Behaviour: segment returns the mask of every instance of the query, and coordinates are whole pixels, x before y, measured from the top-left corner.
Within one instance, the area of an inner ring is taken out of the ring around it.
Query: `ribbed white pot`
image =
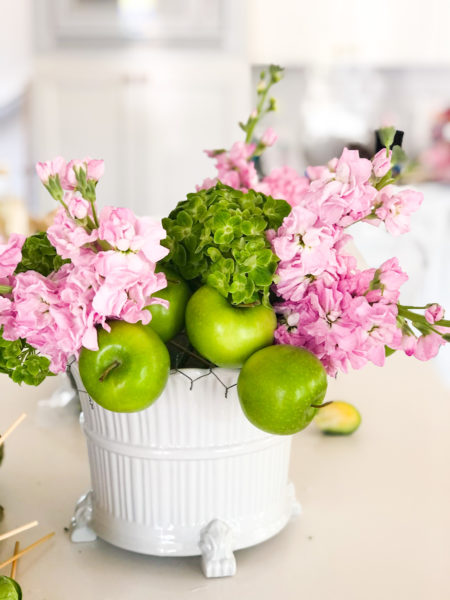
[[[201,530],[217,518],[231,529],[233,550],[253,545],[270,538],[284,527],[292,514],[295,498],[293,487],[287,482],[291,441],[290,437],[269,435],[252,426],[242,412],[235,387],[231,387],[225,396],[225,388],[236,383],[239,370],[214,369],[214,373],[198,369],[186,369],[171,374],[163,394],[151,407],[137,413],[115,413],[104,409],[92,401],[84,390],[80,395],[84,418],[84,431],[87,439],[93,495],[93,516],[91,526],[100,537],[116,546],[146,554],[187,556],[200,554],[199,543]],[[79,388],[83,390],[79,376],[72,366]]]

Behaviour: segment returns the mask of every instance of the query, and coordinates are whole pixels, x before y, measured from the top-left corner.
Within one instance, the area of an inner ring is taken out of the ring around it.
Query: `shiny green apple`
[[[2,575],[0,578],[0,600],[22,600],[22,592],[20,587],[18,583],[13,579],[9,577]]]
[[[98,337],[99,350],[93,351],[82,348],[79,359],[79,370],[82,381],[89,395],[102,407],[115,412],[133,412],[141,410],[151,405],[163,391],[169,374],[170,360],[166,346],[153,330],[139,323],[132,324],[121,321],[110,321],[111,333],[99,328]]]
[[[262,349],[252,355],[243,366],[238,379],[237,389],[240,402],[244,413],[253,425],[271,434],[288,435],[293,434],[303,429],[311,422],[323,400],[327,389],[327,375],[321,362],[308,350],[289,345],[274,345]]]
[[[167,287],[153,294],[154,297],[160,298],[169,301],[169,307],[166,308],[159,304],[152,304],[146,308],[152,313],[152,319],[148,326],[152,328],[160,337],[165,342],[169,341],[182,330],[184,326],[186,305],[191,293],[189,286],[175,271],[164,267],[158,270],[164,272],[167,278]]]
[[[198,289],[191,297],[187,304],[185,318],[187,334],[191,343],[200,354],[211,362],[221,367],[236,368],[240,367],[250,355],[260,348],[272,344],[274,332],[276,325],[276,317],[273,309],[261,305],[250,307],[236,307],[230,304],[221,294],[211,287],[205,285]]]

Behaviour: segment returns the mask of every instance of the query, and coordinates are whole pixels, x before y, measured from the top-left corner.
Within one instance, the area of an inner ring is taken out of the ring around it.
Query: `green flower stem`
[[[104,251],[112,250],[113,248],[107,241],[101,240],[97,240],[97,243],[103,252]]]
[[[276,102],[272,97],[269,101],[268,106],[264,108],[269,91],[274,84],[281,80],[283,69],[275,65],[270,65],[267,84],[265,78],[265,72],[262,71],[257,91],[260,98],[256,108],[256,116],[254,117],[250,116],[245,125],[240,124],[246,133],[245,143],[248,144],[251,142],[255,128],[258,123],[264,115],[271,111],[276,110]],[[262,150],[261,145],[258,145],[258,147],[255,151],[254,156],[261,154]]]
[[[263,114],[262,110],[269,91],[272,84],[270,81],[261,95],[261,98],[256,108],[257,116],[253,119],[252,119],[248,129],[245,141],[246,145],[250,143],[252,139],[254,130],[257,124],[261,118],[267,112],[266,110]]]
[[[390,170],[376,183],[375,183],[374,187],[379,191],[388,185],[393,184],[399,179],[399,176],[395,177],[392,177],[392,170]]]
[[[0,295],[3,294],[8,294],[12,292],[12,286],[0,285]]]
[[[100,227],[99,226],[99,222],[96,210],[95,203],[95,198],[93,199],[89,199],[89,201],[91,205],[93,216],[95,227],[96,228]]]
[[[425,328],[429,330],[442,336],[445,335],[437,330],[433,325],[428,322],[425,317],[414,312],[412,312],[411,308],[420,309],[420,307],[406,307],[399,304],[398,307],[398,316],[407,319],[415,325],[417,325],[422,328]],[[450,327],[450,320],[442,320],[435,322],[434,325],[440,327]]]
[[[430,303],[424,306],[416,306],[402,305],[398,305],[403,309],[422,310],[430,308],[434,303]]]

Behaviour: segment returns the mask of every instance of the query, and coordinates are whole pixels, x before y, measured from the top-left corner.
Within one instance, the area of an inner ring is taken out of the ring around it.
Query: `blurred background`
[[[447,262],[450,234],[450,45],[448,38],[450,3],[444,0],[403,0],[378,0],[375,4],[354,0],[323,0],[313,3],[302,0],[67,0],[0,0],[2,10],[0,22],[0,233],[41,229],[47,213],[55,206],[36,178],[33,164],[62,154],[67,159],[89,155],[106,160],[106,172],[99,188],[99,203],[127,205],[140,214],[164,215],[215,170],[202,150],[226,147],[243,137],[238,125],[253,107],[255,86],[261,66],[274,62],[286,67],[285,79],[274,89],[280,109],[266,121],[279,133],[279,142],[265,154],[264,169],[287,164],[301,171],[309,164],[325,163],[348,143],[373,147],[373,130],[381,125],[393,125],[405,131],[404,148],[417,164],[411,175],[412,184],[425,192],[425,203],[414,219],[412,233],[397,240],[370,226],[355,229],[356,242],[367,263],[375,265],[396,253],[411,277],[402,300],[408,303],[436,300],[450,306],[450,280]],[[441,352],[442,371],[446,372],[450,355]]]

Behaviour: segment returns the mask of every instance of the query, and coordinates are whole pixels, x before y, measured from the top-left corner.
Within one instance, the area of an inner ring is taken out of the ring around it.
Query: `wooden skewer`
[[[4,443],[5,439],[15,430],[26,417],[26,413],[22,413],[16,421],[8,428],[4,434],[0,436],[0,446]]]
[[[15,561],[33,549],[38,545],[46,541],[55,535],[55,532],[51,532],[45,536],[28,546],[20,552],[16,553],[4,562],[0,564],[0,569],[1,569]]]
[[[10,578],[15,580],[17,565],[18,559],[16,559],[12,562],[11,567]],[[20,545],[19,541],[16,541],[15,544],[14,551],[14,555],[18,554],[19,552]]]
[[[25,531],[34,527],[38,525],[38,521],[34,521],[23,525],[8,532],[4,533],[0,535],[0,541],[2,541]]]

